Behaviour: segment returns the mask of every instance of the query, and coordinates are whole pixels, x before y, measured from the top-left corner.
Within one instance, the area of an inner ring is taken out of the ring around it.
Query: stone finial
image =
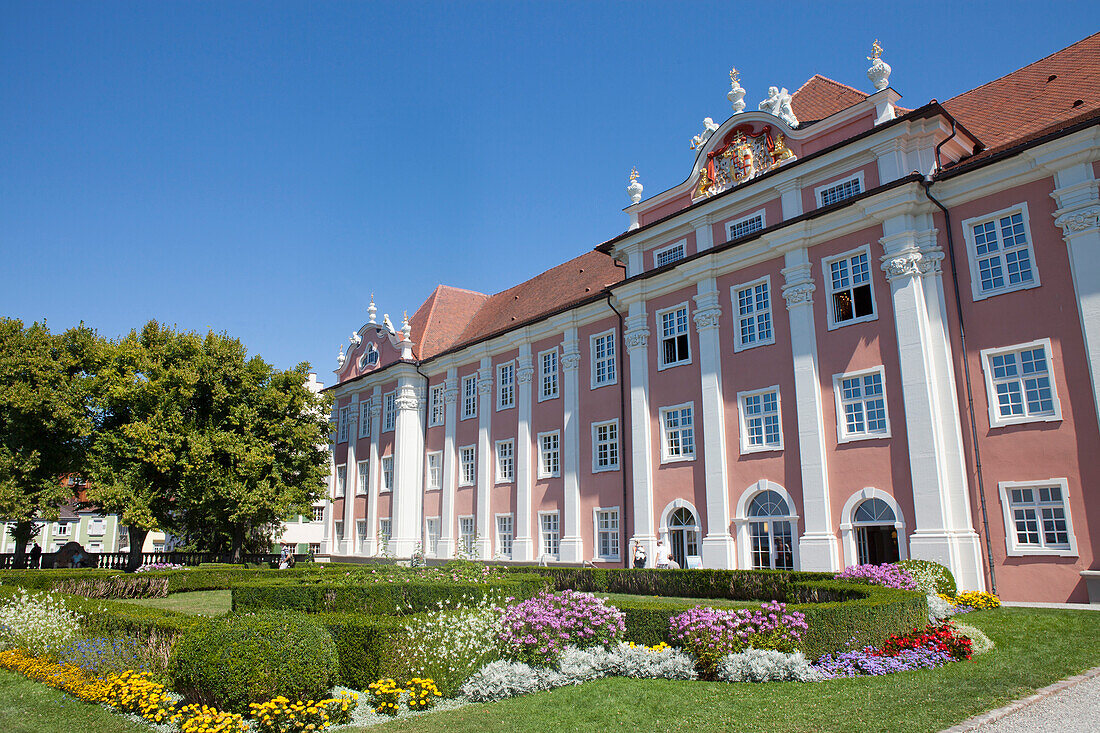
[[[629,178],[630,182],[627,188],[627,192],[633,204],[639,203],[642,198],[643,186],[638,180],[639,175],[636,167],[632,169]]]
[[[407,309],[403,315],[403,323],[401,331],[403,336],[403,341],[411,341],[411,332],[412,328],[408,318]]]
[[[378,322],[376,320],[377,308],[374,301],[374,294],[372,293],[370,297],[370,302],[368,308],[368,317],[369,315],[368,323],[372,324],[376,324]]]
[[[877,92],[887,88],[889,84],[889,77],[891,73],[891,68],[881,57],[884,49],[879,44],[877,38],[872,45],[872,55],[866,58],[872,62],[870,67],[867,72],[867,76],[874,86]]]
[[[344,352],[344,348],[341,343],[337,359],[339,368],[343,366],[346,360],[346,356]]]
[[[741,113],[745,109],[746,105],[742,98],[745,96],[746,90],[740,85],[739,74],[735,67],[730,70],[731,90],[727,93],[727,97],[731,104],[735,114]]]

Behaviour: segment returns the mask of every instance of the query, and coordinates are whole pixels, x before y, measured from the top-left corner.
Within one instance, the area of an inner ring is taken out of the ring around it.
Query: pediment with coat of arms
[[[794,154],[787,146],[784,134],[770,124],[746,123],[735,127],[726,134],[720,144],[707,152],[700,168],[698,182],[692,192],[692,199],[710,197],[776,168],[794,159]]]

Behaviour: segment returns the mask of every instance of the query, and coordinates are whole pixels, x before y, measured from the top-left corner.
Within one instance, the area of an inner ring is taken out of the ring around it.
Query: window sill
[[[1016,425],[1039,423],[1061,422],[1063,417],[1059,414],[1045,416],[1028,416],[1017,418],[1008,418],[991,420],[990,429],[995,429],[1008,427]]]
[[[441,487],[425,487],[425,492],[441,491]]]
[[[505,485],[510,485],[515,483],[515,479],[514,478],[510,479],[502,479],[494,481],[494,486]]]
[[[657,367],[658,371],[662,371],[680,366],[688,365],[692,364],[692,360],[689,357],[688,359],[666,364],[661,364],[659,361]]]
[[[496,408],[496,412],[500,412],[505,411],[512,409],[514,409],[515,405],[514,402],[512,405],[502,406],[497,406]]]
[[[620,470],[619,464],[614,466],[602,467],[593,467],[592,472],[594,474],[599,473],[603,473],[616,472]]]
[[[620,556],[597,556],[592,559],[592,562],[621,562],[622,560]]]
[[[833,331],[848,326],[875,321],[879,320],[877,312],[870,315],[863,316],[838,322],[834,322],[829,318],[828,331]]]
[[[745,455],[765,453],[776,452],[782,452],[783,448],[782,444],[775,446],[742,446],[741,451],[741,455]]]
[[[694,461],[695,459],[695,454],[689,456],[667,457],[662,457],[661,462],[662,466],[664,464],[685,462]]]
[[[617,384],[617,380],[608,381],[597,383],[594,382],[590,383],[590,391],[609,386],[613,386]]]
[[[1007,555],[1013,557],[1036,556],[1073,557],[1079,557],[1079,553],[1074,549],[1070,548],[1062,549],[1053,549],[1037,547],[1027,547],[1023,548],[1013,548],[1008,550]]]
[[[536,477],[539,479],[545,479],[560,478],[561,474],[559,472],[551,474],[540,474]]]
[[[838,444],[842,444],[865,441],[878,440],[883,440],[891,438],[891,433],[888,431],[884,433],[879,433],[862,435],[846,436],[840,436],[838,439]]]
[[[741,344],[735,343],[734,348],[734,352],[737,353],[749,350],[754,348],[776,344],[774,338],[764,341],[758,341],[748,344]]]
[[[537,401],[539,402],[550,401],[558,398],[560,394],[555,394],[551,396],[539,396]]]

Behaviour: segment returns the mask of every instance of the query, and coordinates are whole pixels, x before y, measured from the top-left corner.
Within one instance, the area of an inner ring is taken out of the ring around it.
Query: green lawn
[[[174,611],[190,615],[219,616],[226,615],[231,609],[231,590],[210,590],[175,593],[164,598],[131,599],[124,602]]]
[[[1100,664],[1100,612],[1013,608],[969,614],[961,619],[986,631],[998,648],[969,662],[957,662],[941,669],[801,685],[796,683],[736,684],[612,678],[490,704],[468,706],[458,710],[395,721],[376,728],[342,729],[376,733],[412,732],[563,731],[626,730],[649,731],[939,731],[980,712],[1000,706],[1031,691]],[[115,733],[149,730],[8,672],[0,670],[0,731],[56,733],[71,731]]]

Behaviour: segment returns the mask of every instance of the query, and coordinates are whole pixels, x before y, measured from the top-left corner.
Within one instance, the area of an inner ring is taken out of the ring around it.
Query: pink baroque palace
[[[491,296],[442,285],[398,328],[371,303],[336,371],[331,509],[325,509],[325,550],[333,556],[458,557],[613,567],[631,564],[635,545],[645,547],[651,567],[661,540],[681,567],[837,570],[849,565],[925,557],[950,566],[962,590],[994,589],[1011,600],[1088,601],[1100,539],[1100,33],[946,102],[903,108],[877,41],[869,58],[869,94],[816,74],[793,93],[773,86],[756,108],[747,108],[736,70],[727,97],[734,113],[720,125],[708,118],[691,141],[693,163],[686,181],[644,200],[636,172],[630,177],[627,231],[520,285]]]

